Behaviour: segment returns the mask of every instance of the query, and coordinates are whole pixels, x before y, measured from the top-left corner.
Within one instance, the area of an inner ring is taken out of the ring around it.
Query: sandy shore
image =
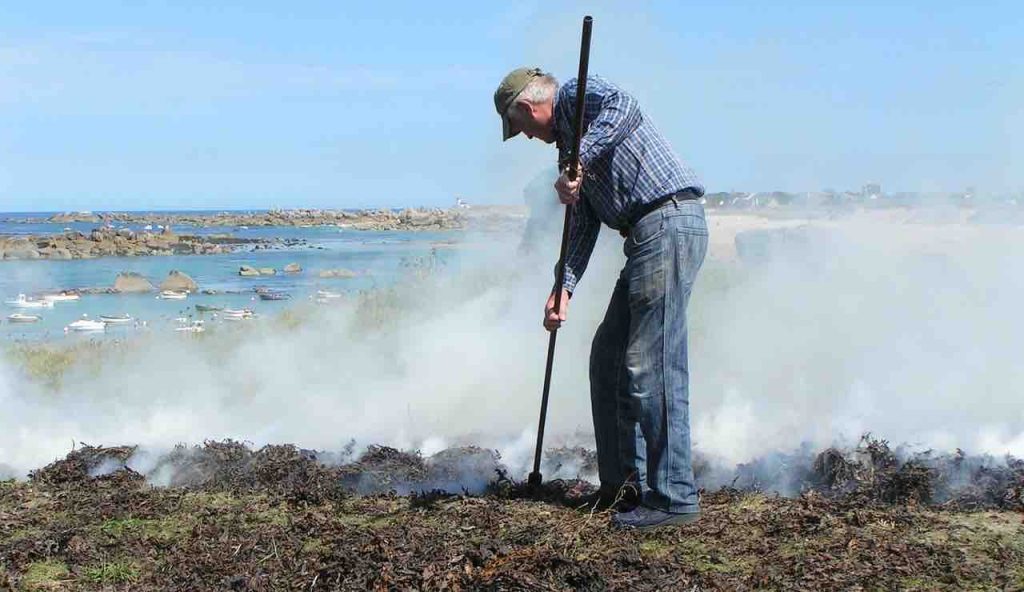
[[[862,237],[865,242],[882,240],[892,247],[918,252],[947,253],[969,245],[1002,241],[1008,245],[1024,246],[1024,228],[1010,220],[1002,221],[970,209],[931,210],[927,209],[896,208],[845,212],[840,215],[825,212],[803,213],[782,210],[758,212],[712,209],[706,210],[710,236],[709,255],[714,258],[725,260],[737,259],[737,237],[752,232],[768,232],[798,229],[802,231],[831,233],[837,236],[856,239]]]

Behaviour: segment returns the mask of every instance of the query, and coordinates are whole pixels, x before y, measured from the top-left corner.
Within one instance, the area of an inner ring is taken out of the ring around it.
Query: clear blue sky
[[[855,187],[876,180],[887,190],[959,190],[971,184],[986,191],[1021,191],[1024,179],[1024,4],[1016,2],[847,2],[702,2],[337,2],[94,1],[8,2],[0,11],[0,210],[23,210],[448,205],[456,195],[475,203],[520,202],[524,185],[554,159],[553,148],[522,141],[501,142],[491,97],[496,83],[511,67],[536,63],[564,78],[575,76],[580,19],[588,11],[596,17],[591,70],[625,86],[705,180],[709,190],[797,190]]]

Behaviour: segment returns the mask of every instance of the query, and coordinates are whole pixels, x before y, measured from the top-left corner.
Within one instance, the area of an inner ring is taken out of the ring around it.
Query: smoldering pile
[[[103,447],[86,445],[69,453],[66,457],[30,474],[32,483],[55,487],[86,484],[105,486],[134,483],[188,490],[240,494],[257,492],[297,502],[336,500],[349,496],[392,492],[403,495],[419,491],[442,490],[470,494],[482,493],[501,468],[500,457],[496,452],[473,447],[447,449],[429,457],[384,446],[370,446],[356,458],[353,453],[354,443],[337,453],[309,450],[290,445],[269,445],[256,449],[237,441],[206,441],[202,446],[177,446],[168,453],[158,456],[131,446]]]
[[[854,448],[844,450],[832,446],[816,454],[805,448],[794,453],[770,455],[738,466],[731,476],[709,469],[704,476],[705,486],[711,482],[742,491],[777,492],[787,495],[797,495],[812,491],[828,496],[866,503],[928,505],[968,510],[983,509],[1000,509],[1024,511],[1024,461],[1008,455],[1001,458],[984,455],[969,455],[959,449],[952,453],[942,453],[931,450],[915,451],[903,446],[894,448],[885,440],[872,437],[869,433]]]
[[[488,495],[506,498],[538,497],[571,505],[594,490],[595,454],[583,447],[548,449],[543,472],[551,477],[540,490],[533,490],[512,474],[497,451],[470,446],[446,449],[429,456],[384,446],[369,446],[357,456],[354,442],[338,453],[309,450],[290,445],[269,445],[255,449],[243,443],[229,440],[189,447],[180,445],[158,457],[130,446],[108,447],[82,446],[62,459],[30,474],[31,482],[52,487],[87,484],[106,487],[131,484],[228,493],[261,493],[286,501],[315,503],[348,497],[381,494],[413,495],[424,499],[455,495]],[[948,454],[891,447],[887,441],[867,436],[851,449],[829,448],[816,454],[806,448],[793,453],[771,455],[728,469],[716,467],[698,454],[695,463],[697,481],[704,491],[774,492],[788,497],[810,492],[867,504],[938,505],[960,509],[1003,509],[1024,511],[1024,460],[1011,457],[970,456],[960,450]],[[576,474],[566,476],[566,467]]]

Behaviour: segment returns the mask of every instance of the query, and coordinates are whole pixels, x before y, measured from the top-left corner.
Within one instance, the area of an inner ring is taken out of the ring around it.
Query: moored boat
[[[65,332],[101,332],[105,330],[107,324],[102,321],[92,320],[87,318],[87,315],[83,315],[83,318],[75,321],[65,327]]]
[[[185,300],[188,296],[188,292],[184,291],[165,290],[161,291],[158,297],[159,299],[174,300]]]
[[[323,305],[340,302],[343,296],[341,293],[334,292],[326,290],[318,290],[316,294],[313,298],[316,303]]]
[[[221,313],[223,320],[237,320],[250,319],[255,316],[253,311],[249,309],[224,309]]]
[[[13,323],[28,323],[37,322],[42,319],[39,315],[35,315],[19,313],[14,313],[7,317],[8,322]]]
[[[205,328],[202,320],[197,320],[189,324],[180,326],[175,328],[175,332],[199,333],[204,332]]]
[[[100,315],[99,319],[103,322],[107,324],[117,325],[120,324],[128,324],[134,321],[133,317],[127,314],[123,314],[121,315]]]
[[[5,304],[12,307],[28,309],[43,308],[54,308],[54,301],[28,299],[24,294],[19,294],[16,299],[6,301]]]
[[[258,293],[259,299],[266,301],[275,301],[286,300],[290,298],[290,294],[284,292],[272,291],[264,291]]]
[[[45,294],[42,298],[43,301],[60,302],[65,302],[78,301],[80,298],[79,294],[73,292],[64,291],[54,294]]]
[[[218,312],[224,310],[223,307],[214,306],[212,305],[196,304],[194,309],[198,312]]]

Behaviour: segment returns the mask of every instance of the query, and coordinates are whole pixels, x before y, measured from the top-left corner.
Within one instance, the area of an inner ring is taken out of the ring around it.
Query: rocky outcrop
[[[347,269],[342,269],[334,269],[322,270],[318,273],[318,277],[323,278],[328,278],[343,279],[357,277],[358,273]]]
[[[127,293],[144,293],[153,291],[155,289],[152,283],[142,275],[134,272],[122,272],[116,277],[113,288],[114,292]]]
[[[78,222],[91,223],[99,223],[101,220],[99,216],[91,212],[66,212],[56,214],[45,220],[50,223],[66,224]]]
[[[189,275],[177,270],[172,270],[164,281],[160,285],[160,290],[181,291],[186,291],[191,293],[195,293],[199,291],[199,286]]]
[[[10,249],[3,252],[4,259],[11,260],[28,260],[41,258],[41,254],[36,249],[16,249],[10,250]]]
[[[522,206],[474,206],[450,208],[408,208],[400,211],[385,209],[353,211],[308,209],[278,210],[251,213],[233,212],[176,214],[172,213],[142,213],[120,212],[81,215],[65,214],[47,218],[5,218],[0,221],[7,223],[62,223],[87,221],[108,226],[116,225],[163,226],[162,235],[175,236],[170,227],[223,227],[228,228],[278,226],[304,227],[331,226],[356,230],[453,230],[470,228],[476,230],[504,230],[521,227],[526,219],[526,208]]]
[[[4,259],[22,260],[27,259],[37,259],[41,257],[38,251],[39,244],[29,238],[19,237],[10,239],[0,246],[0,250],[2,250]]]
[[[441,230],[460,229],[466,227],[466,214],[469,210],[462,208],[409,208],[398,212],[388,209],[354,211],[309,209],[273,210],[267,212],[247,213],[232,212],[179,214],[118,212],[95,214],[83,214],[81,220],[75,219],[76,215],[66,214],[45,218],[7,218],[4,222],[65,223],[77,221],[101,222],[106,225],[123,224],[165,226],[161,234],[173,236],[170,225],[203,227],[218,226],[228,227],[281,226],[336,226],[345,228],[375,230]]]
[[[302,267],[297,263],[288,263],[283,269],[284,273],[293,274],[302,272]]]
[[[245,277],[256,277],[260,275],[259,270],[253,267],[246,265],[242,265],[239,270],[239,275]]]
[[[47,247],[40,250],[39,253],[42,258],[58,260],[69,260],[74,258],[71,253],[67,248],[59,247]]]
[[[268,267],[263,267],[258,269],[260,276],[272,276],[277,274],[276,269]]]
[[[148,256],[193,254],[201,255],[226,253],[245,248],[273,247],[282,246],[287,247],[301,245],[303,241],[292,239],[248,239],[230,236],[211,236],[177,235],[172,232],[163,232],[156,234],[149,232],[135,232],[129,229],[102,226],[85,233],[74,231],[42,236],[0,236],[0,259],[83,259],[106,256]]]

